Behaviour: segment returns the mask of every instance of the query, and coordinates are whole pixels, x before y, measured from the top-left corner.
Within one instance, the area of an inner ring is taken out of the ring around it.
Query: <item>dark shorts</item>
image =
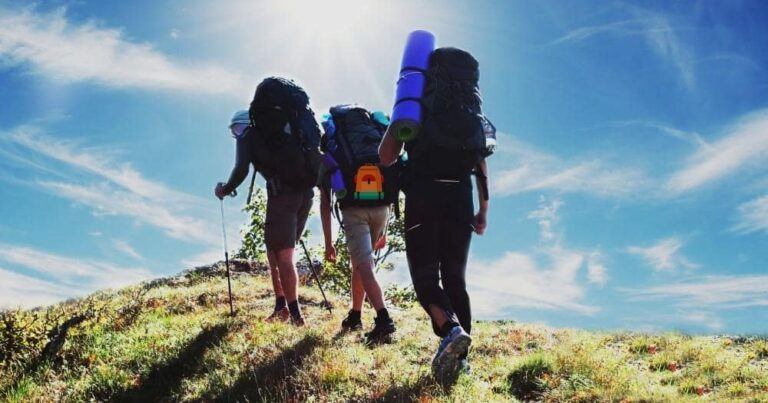
[[[268,195],[265,225],[265,241],[267,250],[278,251],[290,248],[294,248],[304,229],[313,201],[314,193],[312,189],[302,191],[284,190],[275,195],[271,194]]]

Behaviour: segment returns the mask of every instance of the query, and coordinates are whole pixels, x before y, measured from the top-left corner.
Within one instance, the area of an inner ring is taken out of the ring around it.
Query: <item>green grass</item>
[[[9,346],[0,363],[0,400],[19,402],[40,400],[243,401],[305,400],[324,401],[514,401],[521,398],[548,401],[768,401],[768,342],[762,338],[736,338],[669,333],[657,334],[594,332],[506,322],[477,322],[473,328],[472,372],[449,386],[437,384],[430,373],[430,361],[438,342],[419,306],[407,305],[391,309],[399,329],[394,343],[367,347],[361,332],[339,333],[339,324],[346,312],[346,299],[330,295],[335,310],[332,316],[319,304],[322,300],[315,287],[301,287],[308,326],[303,328],[263,322],[273,303],[266,274],[239,273],[233,281],[238,315],[229,318],[225,282],[220,271],[212,275],[198,273],[181,278],[176,284],[141,286],[105,293],[41,310],[6,312],[2,323],[18,323],[23,331],[1,333],[0,345]],[[45,327],[46,320],[53,324],[87,310],[95,312],[88,320],[70,329],[62,346],[52,357],[38,359],[52,325]],[[364,312],[366,324],[372,320],[371,309]]]

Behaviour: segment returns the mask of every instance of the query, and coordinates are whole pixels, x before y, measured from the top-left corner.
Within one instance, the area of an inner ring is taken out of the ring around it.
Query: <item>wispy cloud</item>
[[[768,235],[768,195],[765,195],[742,204],[738,208],[738,215],[737,222],[733,228],[736,231],[742,233],[748,233],[764,231]]]
[[[18,10],[0,7],[0,55],[6,64],[24,66],[47,78],[67,83],[80,82],[93,82],[110,87],[127,87],[148,89],[179,90],[206,93],[228,94],[238,89],[241,81],[239,75],[221,67],[210,65],[195,66],[173,60],[149,44],[133,42],[118,29],[103,27],[100,23],[92,21],[81,24],[72,23],[67,18],[65,8],[49,13],[40,13],[31,8]]]
[[[0,260],[10,264],[15,264],[35,271],[56,280],[59,284],[73,286],[67,294],[70,295],[74,292],[116,287],[146,279],[151,276],[151,272],[144,267],[125,267],[94,259],[77,259],[28,247],[0,243]]]
[[[641,193],[648,185],[648,181],[641,171],[634,169],[608,165],[602,161],[596,160],[570,162],[539,150],[509,135],[499,135],[502,146],[499,157],[500,161],[492,161],[491,164],[500,166],[491,170],[492,192],[499,197],[534,191],[549,190],[562,193],[586,193],[606,197],[626,197]]]
[[[72,290],[73,289],[4,269],[0,267],[0,309],[5,309],[21,307],[22,308],[31,308],[37,306],[47,305],[64,299],[72,295]]]
[[[476,259],[470,262],[470,270],[473,274],[468,280],[468,286],[473,297],[473,305],[479,314],[489,316],[502,316],[510,310],[516,308],[555,310],[565,310],[587,315],[596,313],[600,308],[585,302],[586,292],[581,276],[586,268],[588,282],[602,287],[607,281],[607,269],[602,263],[602,255],[598,252],[584,252],[566,248],[562,245],[563,235],[555,226],[559,219],[559,211],[563,203],[558,199],[550,200],[542,198],[537,209],[528,215],[539,224],[541,244],[539,250],[533,254],[514,251],[508,251],[499,258],[491,260]]]
[[[685,131],[667,124],[654,121],[638,120],[626,120],[620,121],[609,122],[600,126],[613,127],[644,127],[656,130],[658,132],[677,139],[687,142],[701,149],[709,149],[711,147],[702,136],[702,135],[694,131]]]
[[[705,308],[732,309],[750,307],[761,307],[768,306],[768,275],[749,275],[733,276],[706,276],[697,281],[687,281],[678,283],[655,286],[642,289],[626,289],[622,290],[634,300],[660,300],[671,301],[681,306],[700,309]]]
[[[218,243],[214,225],[204,220],[179,214],[163,203],[156,202],[129,192],[116,190],[105,184],[84,185],[47,181],[39,181],[40,186],[56,195],[93,208],[96,214],[107,215],[121,215],[131,217],[138,222],[149,224],[162,230],[168,235],[176,239],[211,245]]]
[[[143,261],[144,257],[139,253],[136,250],[132,245],[127,242],[123,240],[114,240],[113,243],[114,248],[118,251],[136,260]]]
[[[177,202],[200,202],[197,197],[176,191],[158,182],[149,180],[127,163],[117,162],[114,158],[115,151],[104,147],[84,147],[72,141],[60,140],[44,134],[40,128],[33,126],[26,125],[17,128],[7,134],[7,138],[15,143],[41,155],[69,165],[105,179],[131,192],[144,197],[156,199],[164,199]]]
[[[683,241],[675,237],[669,238],[661,239],[652,245],[647,247],[633,246],[627,248],[628,253],[640,256],[644,261],[656,271],[673,271],[679,268],[694,269],[701,266],[692,262],[682,254],[681,250],[684,244]]]
[[[562,36],[552,41],[549,45],[556,45],[579,42],[601,35],[628,36],[639,36],[643,38],[649,48],[655,52],[660,59],[672,65],[678,73],[681,80],[687,88],[694,89],[696,81],[694,53],[679,39],[678,32],[670,23],[668,18],[661,14],[640,10],[636,10],[640,17],[626,20],[611,22],[604,24],[580,27],[566,33]]]
[[[209,245],[218,245],[215,224],[192,213],[200,212],[212,204],[202,198],[174,190],[159,182],[148,179],[129,164],[121,162],[115,158],[115,152],[103,147],[87,147],[74,141],[59,140],[45,134],[36,126],[26,125],[2,134],[1,140],[14,146],[9,152],[21,159],[34,161],[40,172],[56,171],[61,180],[29,181],[39,184],[41,188],[61,197],[92,208],[96,215],[119,215],[131,217],[137,222],[147,224],[160,229],[175,239]],[[94,176],[98,181],[85,184],[71,176],[67,172],[85,173]],[[64,164],[67,169],[52,169],[51,160]]]
[[[688,158],[683,167],[672,175],[666,184],[666,190],[673,194],[679,194],[696,189],[707,184],[721,179],[751,165],[759,165],[764,166],[768,158],[768,109],[764,109],[749,114],[728,130],[726,135],[719,140],[712,142],[708,148],[701,148]]]
[[[598,25],[579,27],[568,32],[564,35],[550,42],[550,45],[556,45],[571,42],[580,42],[588,39],[596,35],[611,33],[621,35],[635,33],[640,21],[636,19],[631,19],[627,20],[619,21]]]

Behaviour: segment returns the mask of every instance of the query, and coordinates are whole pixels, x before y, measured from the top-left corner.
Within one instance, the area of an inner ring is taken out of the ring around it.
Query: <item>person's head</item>
[[[244,135],[245,130],[250,124],[250,116],[248,110],[241,110],[236,112],[232,117],[229,127],[231,133],[234,138],[240,138]]]

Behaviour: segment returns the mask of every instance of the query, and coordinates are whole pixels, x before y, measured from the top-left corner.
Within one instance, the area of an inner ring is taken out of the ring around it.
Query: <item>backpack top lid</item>
[[[267,77],[256,88],[253,100],[250,106],[251,117],[253,118],[253,113],[268,110],[279,110],[289,115],[295,115],[309,106],[309,98],[305,91],[294,81],[290,79],[282,77]]]
[[[442,47],[434,50],[430,56],[429,63],[429,68],[444,68],[452,80],[471,81],[475,83],[479,81],[479,63],[469,52],[453,47]]]

